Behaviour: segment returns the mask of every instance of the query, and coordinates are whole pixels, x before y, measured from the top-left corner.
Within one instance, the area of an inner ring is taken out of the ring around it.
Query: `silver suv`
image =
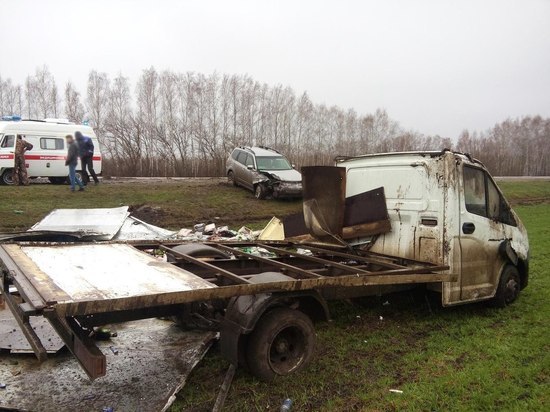
[[[256,199],[263,199],[269,196],[276,198],[284,198],[301,197],[302,193],[302,188],[301,175],[282,154],[275,150],[267,147],[259,146],[261,147],[239,147],[234,149],[226,163],[226,173],[229,182],[236,186],[242,186],[253,191]]]

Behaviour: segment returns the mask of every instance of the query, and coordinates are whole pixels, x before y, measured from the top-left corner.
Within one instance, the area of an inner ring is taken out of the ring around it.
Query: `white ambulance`
[[[75,124],[57,119],[40,120],[0,121],[0,184],[13,184],[13,179],[15,139],[17,135],[24,135],[24,139],[33,145],[33,149],[25,154],[26,165],[29,178],[43,177],[48,178],[51,183],[62,184],[66,182],[68,177],[68,167],[64,165],[67,153],[65,137],[68,133],[74,136],[75,131],[80,131],[83,135],[91,138],[94,145],[93,165],[96,173],[100,175],[102,167],[102,158],[98,141],[93,129],[89,126]],[[80,161],[76,171],[80,172]]]

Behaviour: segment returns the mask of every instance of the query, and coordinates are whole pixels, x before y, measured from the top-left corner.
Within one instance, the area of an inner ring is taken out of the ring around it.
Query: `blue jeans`
[[[84,186],[82,182],[76,175],[76,169],[77,165],[76,163],[74,164],[69,164],[69,177],[70,181],[71,191],[75,191],[75,185],[77,185],[81,188],[85,187]]]

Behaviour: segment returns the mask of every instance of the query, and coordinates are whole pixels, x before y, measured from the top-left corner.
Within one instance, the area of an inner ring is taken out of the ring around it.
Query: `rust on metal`
[[[311,235],[321,238],[335,236],[341,237],[344,223],[345,181],[346,178],[345,169],[331,166],[310,166],[302,168],[304,221]]]

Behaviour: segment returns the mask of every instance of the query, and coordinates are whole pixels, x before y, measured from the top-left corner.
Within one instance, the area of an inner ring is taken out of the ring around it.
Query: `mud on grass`
[[[105,183],[98,186],[89,186],[85,192],[70,193],[68,186],[60,186],[48,184],[34,184],[27,187],[16,187],[0,186],[0,231],[10,231],[25,230],[41,219],[54,208],[87,208],[129,206],[136,212],[137,217],[156,225],[175,230],[202,222],[214,222],[219,225],[229,225],[237,228],[244,224],[262,228],[274,216],[282,217],[301,210],[301,201],[269,200],[257,201],[251,192],[231,186],[219,179],[201,179],[195,180],[152,182],[148,184],[141,182]]]

